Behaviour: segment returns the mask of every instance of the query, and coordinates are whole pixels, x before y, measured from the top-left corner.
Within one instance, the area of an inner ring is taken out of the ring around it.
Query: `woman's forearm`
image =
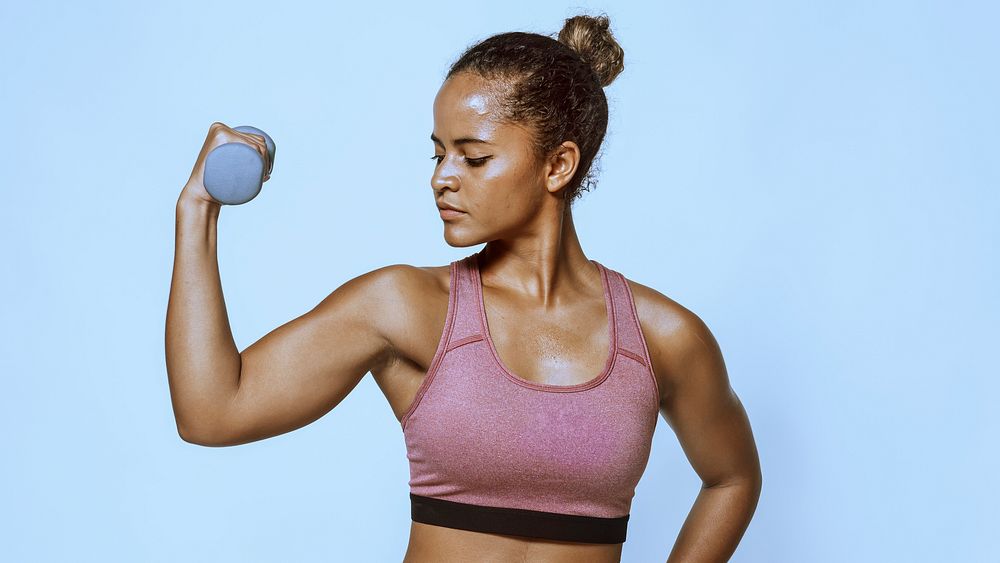
[[[691,510],[682,527],[672,550],[666,563],[720,563],[728,561],[736,549],[755,511],[760,491],[759,481],[747,480],[701,489]]]
[[[180,198],[176,207],[174,264],[166,317],[165,342],[167,373],[174,413],[179,433],[185,440],[195,441],[215,424],[213,418],[221,414],[238,387],[241,365],[240,355],[232,335],[223,295],[217,258],[217,224],[221,205]]]

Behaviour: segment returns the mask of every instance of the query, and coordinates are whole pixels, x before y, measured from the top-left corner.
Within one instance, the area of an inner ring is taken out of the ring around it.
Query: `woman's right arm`
[[[368,372],[389,361],[392,348],[382,321],[392,322],[391,303],[384,297],[398,294],[394,285],[406,266],[389,266],[361,275],[340,286],[313,309],[269,333],[240,353],[233,338],[224,301],[217,260],[216,231],[221,205],[210,198],[201,183],[204,156],[215,145],[237,138],[230,129],[215,123],[196,166],[176,205],[176,246],[166,319],[165,344],[168,381],[178,433],[185,441],[210,446],[225,446],[245,443],[288,432],[316,420],[339,403]],[[263,138],[238,137],[253,144]]]

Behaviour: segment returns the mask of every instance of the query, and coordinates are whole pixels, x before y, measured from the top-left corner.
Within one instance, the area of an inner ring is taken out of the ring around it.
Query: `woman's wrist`
[[[177,214],[193,215],[198,216],[204,215],[209,216],[218,216],[221,209],[221,204],[213,202],[194,196],[186,195],[182,193],[177,200],[176,209]]]

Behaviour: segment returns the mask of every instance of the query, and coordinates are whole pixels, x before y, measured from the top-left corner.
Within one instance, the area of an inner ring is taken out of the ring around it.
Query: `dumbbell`
[[[204,167],[203,184],[210,195],[222,204],[235,205],[246,203],[258,195],[261,189],[265,172],[265,162],[261,155],[252,146],[239,142],[231,142],[217,146],[207,155]],[[232,128],[238,132],[258,134],[264,137],[272,169],[275,155],[275,143],[264,131],[251,126],[240,126]]]

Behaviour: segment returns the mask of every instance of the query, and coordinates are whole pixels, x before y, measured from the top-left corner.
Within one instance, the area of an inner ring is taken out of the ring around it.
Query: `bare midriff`
[[[522,537],[518,536],[476,532],[425,524],[411,521],[409,544],[402,563],[441,563],[474,561],[478,563],[509,563],[513,562],[536,563],[578,563],[583,560],[592,563],[621,563],[622,544],[606,544],[580,543]]]

